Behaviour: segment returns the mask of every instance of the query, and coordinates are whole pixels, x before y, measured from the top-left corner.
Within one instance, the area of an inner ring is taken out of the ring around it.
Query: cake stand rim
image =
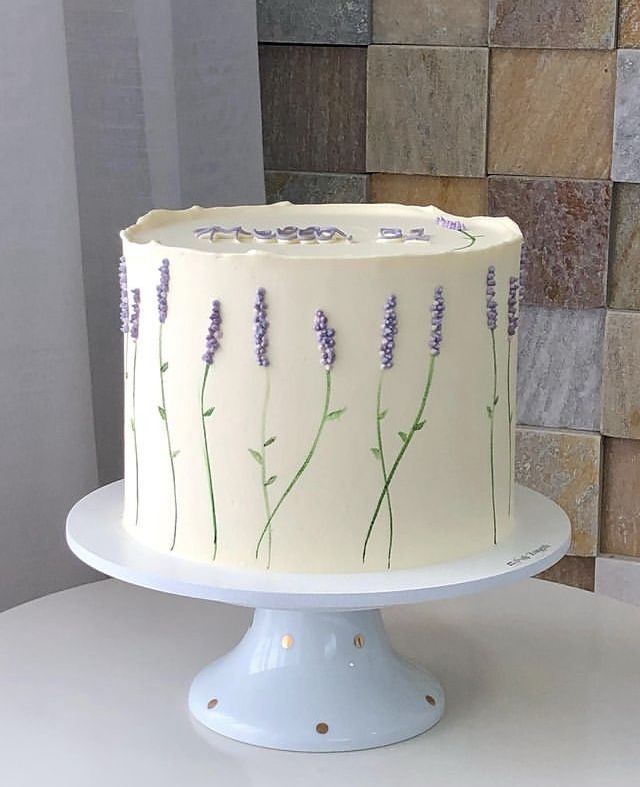
[[[177,595],[216,601],[242,606],[281,609],[356,610],[446,598],[477,592],[532,576],[550,567],[566,554],[571,538],[570,519],[560,506],[540,493],[517,484],[514,497],[516,522],[512,534],[496,546],[458,560],[416,568],[377,572],[318,574],[231,569],[160,552],[139,542],[120,525],[123,497],[123,481],[119,480],[98,488],[78,501],[69,512],[66,523],[66,540],[71,551],[86,564],[112,577],[136,585]]]

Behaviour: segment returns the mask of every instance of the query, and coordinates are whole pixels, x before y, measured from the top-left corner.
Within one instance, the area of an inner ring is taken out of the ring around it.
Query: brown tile
[[[370,46],[368,51],[367,112],[367,171],[469,177],[485,176],[485,152],[487,73],[488,58],[486,48],[384,46]]]
[[[494,176],[489,179],[489,211],[491,215],[507,215],[519,224],[525,239],[523,250],[523,273],[525,302],[534,305],[580,308],[595,308],[604,306],[606,301],[606,281],[611,193],[611,184],[603,181],[540,179]]]
[[[601,552],[631,556],[640,556],[640,442],[635,440],[605,438],[603,501],[601,545]]]
[[[373,41],[377,43],[428,44],[463,46],[487,46],[488,11],[488,0],[428,0],[373,0]]]
[[[572,51],[495,49],[491,54],[491,70],[489,128],[489,171],[496,174],[547,175],[558,177],[608,178],[611,160],[615,74],[615,53],[602,51]]]
[[[566,556],[549,569],[537,575],[538,578],[590,591],[594,591],[595,567],[595,557],[586,557]]]
[[[337,172],[364,172],[365,138],[366,47],[261,45],[259,49],[264,149],[264,164],[266,169]]]
[[[487,178],[454,178],[417,175],[407,175],[376,173],[371,175],[371,202],[386,202],[413,205],[427,205],[432,204],[448,212],[463,216],[485,215],[487,211]]]
[[[596,556],[598,548],[598,526],[600,502],[600,435],[576,432],[564,432],[520,427],[517,431],[516,442],[516,481],[545,495],[560,505],[570,518],[572,529],[572,541],[569,554],[583,556]]]
[[[573,0],[569,3],[556,0],[491,0],[490,7],[489,37],[491,46],[530,47],[572,49],[609,49],[615,47],[616,0]]]
[[[265,180],[266,202],[271,203],[285,200],[295,203],[362,203],[367,201],[369,176],[362,174],[349,174],[290,172],[267,170],[265,174]]]
[[[640,184],[624,183],[615,183],[613,189],[611,224],[611,241],[609,261],[609,305],[614,308],[640,310]]]
[[[640,47],[640,0],[619,0],[618,21],[618,46],[624,48],[633,48]]]
[[[640,313],[608,311],[606,318],[604,344],[602,396],[602,420],[601,431],[608,436],[640,439]]]

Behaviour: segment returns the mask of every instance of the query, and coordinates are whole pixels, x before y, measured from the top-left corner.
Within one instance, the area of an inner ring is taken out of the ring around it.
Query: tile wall
[[[510,215],[525,233],[524,272],[526,294],[520,335],[517,476],[520,481],[552,497],[569,512],[574,530],[571,551],[544,577],[640,603],[640,0],[371,0],[258,0],[264,146],[268,200],[432,203],[458,214]]]

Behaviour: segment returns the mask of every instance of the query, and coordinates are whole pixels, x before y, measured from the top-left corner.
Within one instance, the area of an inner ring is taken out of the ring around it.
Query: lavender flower
[[[134,342],[138,340],[139,332],[140,306],[140,288],[136,288],[131,291],[133,303],[132,305],[129,328],[130,337]]]
[[[519,320],[518,309],[519,298],[518,300],[519,281],[518,277],[511,276],[509,280],[509,286],[507,306],[508,310],[508,327],[507,332],[509,337],[515,336],[517,329]]]
[[[335,333],[334,329],[328,327],[328,323],[327,318],[323,310],[320,309],[315,312],[314,329],[316,331],[318,342],[318,347],[320,351],[322,363],[327,371],[330,371],[335,361]]]
[[[390,295],[385,302],[384,315],[384,319],[381,328],[381,343],[380,347],[381,369],[390,369],[393,365],[393,355],[395,344],[395,337],[397,331],[396,296]]]
[[[159,319],[160,323],[164,323],[166,320],[168,312],[168,298],[170,274],[169,269],[169,260],[164,258],[159,269],[160,273],[160,282],[156,288]]]
[[[496,291],[496,283],[495,268],[492,264],[487,270],[486,285],[486,303],[487,325],[491,331],[495,331],[497,324],[498,309],[495,297]]]
[[[221,321],[220,302],[217,300],[213,300],[211,310],[209,327],[206,338],[205,347],[205,352],[202,356],[202,360],[209,366],[213,364],[215,354],[220,347],[221,327]]]
[[[434,291],[434,299],[431,306],[431,334],[429,342],[430,351],[432,356],[438,356],[440,352],[442,340],[442,327],[445,308],[445,304],[443,290],[443,286],[437,286]]]
[[[120,292],[120,331],[125,334],[129,332],[129,309],[127,283],[127,270],[125,257],[121,257],[118,268]]]
[[[455,220],[449,219],[443,216],[437,216],[436,221],[437,225],[447,229],[463,232],[467,231],[464,224],[461,220]]]
[[[267,352],[268,344],[268,337],[267,335],[269,324],[267,317],[268,308],[265,297],[267,292],[262,287],[257,290],[254,308],[254,331],[255,353],[256,360],[259,366],[268,367],[269,363]]]

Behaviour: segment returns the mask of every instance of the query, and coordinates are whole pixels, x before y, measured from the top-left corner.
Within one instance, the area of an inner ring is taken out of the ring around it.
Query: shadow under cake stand
[[[389,744],[416,736],[436,724],[445,710],[444,692],[436,678],[420,666],[410,663],[393,650],[383,625],[381,607],[452,597],[506,584],[536,574],[557,562],[566,553],[570,540],[570,522],[561,508],[539,493],[517,486],[515,496],[515,526],[511,535],[486,551],[455,561],[414,569],[348,574],[308,574],[229,569],[165,554],[144,546],[122,528],[123,484],[120,480],[91,493],[76,504],[68,515],[66,533],[69,548],[85,563],[113,577],[137,585],[174,594],[255,608],[253,622],[244,637],[233,649],[202,669],[191,684],[188,701],[192,715],[208,728],[233,739],[269,748],[314,752],[360,750]]]

